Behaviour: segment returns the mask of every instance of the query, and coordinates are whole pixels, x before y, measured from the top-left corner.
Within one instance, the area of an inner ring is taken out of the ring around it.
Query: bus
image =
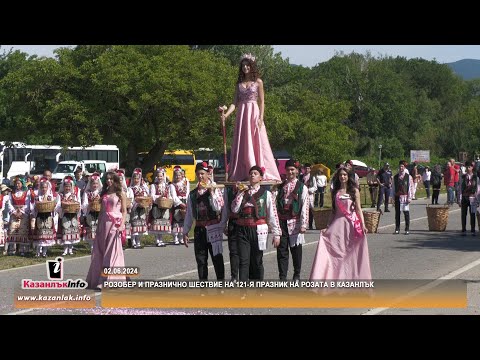
[[[174,151],[165,151],[161,162],[154,166],[153,172],[149,171],[146,175],[147,181],[153,182],[154,173],[157,167],[162,166],[166,171],[166,177],[167,175],[171,182],[173,179],[173,168],[178,165],[185,170],[185,176],[190,182],[194,182],[196,180],[195,169],[196,164],[195,155],[192,150],[176,150]],[[139,153],[137,158],[141,161],[142,157],[147,153]]]
[[[61,161],[101,160],[106,162],[107,170],[114,170],[119,168],[119,148],[115,145],[96,145],[89,147],[67,147],[66,149],[61,146],[53,145],[30,145],[19,142],[4,142],[0,141],[0,179],[2,182],[6,179],[8,180],[18,175],[31,174],[42,174],[44,170],[48,169],[52,171],[57,165]]]

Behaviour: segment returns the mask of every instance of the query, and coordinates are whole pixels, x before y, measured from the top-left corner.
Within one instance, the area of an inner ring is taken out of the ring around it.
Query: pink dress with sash
[[[94,243],[90,267],[86,280],[88,284],[88,289],[94,289],[105,280],[123,281],[127,280],[125,276],[116,276],[102,277],[103,267],[124,267],[125,263],[121,237],[121,231],[118,231],[116,224],[120,224],[122,219],[121,207],[121,203],[116,194],[111,194],[102,196],[102,206],[99,214],[97,230]]]
[[[368,247],[367,238],[365,234],[359,232],[361,225],[358,217],[354,209],[352,209],[353,201],[349,198],[342,198],[337,192],[336,201],[336,208],[334,218],[328,228],[321,231],[319,240],[310,276],[310,280],[371,280],[371,274]]]

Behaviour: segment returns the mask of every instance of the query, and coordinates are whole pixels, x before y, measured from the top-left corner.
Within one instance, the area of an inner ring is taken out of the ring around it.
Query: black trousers
[[[318,189],[316,193],[315,194],[314,207],[320,206],[318,207],[322,208],[324,205],[324,199],[325,191],[325,187],[318,187]]]
[[[440,188],[437,188],[433,187],[432,196],[432,205],[437,204],[438,204],[438,199],[440,191]]]
[[[223,256],[222,254],[213,255],[212,247],[210,243],[208,243],[206,233],[206,227],[198,227],[196,226],[194,230],[194,248],[195,256],[197,264],[198,274],[200,280],[208,280],[208,253],[210,253],[216,274],[217,280],[225,280],[225,272]]]
[[[231,280],[238,280],[239,270],[239,258],[238,247],[237,230],[237,226],[234,220],[229,220],[228,225],[228,243],[230,262],[231,276]]]
[[[309,229],[312,229],[313,227],[313,219],[314,221],[313,214],[313,209],[311,208],[309,208]]]
[[[293,279],[299,279],[300,277],[302,261],[302,244],[291,247],[289,245],[289,238],[287,224],[287,220],[280,220],[280,225],[282,232],[280,240],[280,244],[277,248],[277,260],[278,264],[279,276],[280,280],[286,280],[288,271],[289,259],[289,250],[291,254],[294,270]]]
[[[378,191],[379,187],[378,185],[376,186],[369,186],[369,189],[372,203],[372,207],[375,207],[376,205],[377,200],[378,196]]]
[[[263,251],[259,250],[257,230],[256,227],[242,226],[237,226],[237,233],[239,261],[239,281],[256,280],[264,280]]]
[[[384,186],[380,186],[378,196],[377,206],[377,210],[379,211],[384,199],[385,201],[385,210],[388,210],[389,199],[390,193],[390,188],[388,188]]]
[[[461,205],[461,214],[462,228],[462,232],[466,232],[466,223],[467,213],[470,213],[470,222],[471,232],[475,232],[476,214],[471,212],[470,203],[468,197],[466,197],[462,196]]]
[[[400,230],[400,201],[398,196],[395,196],[395,224],[396,230]],[[410,219],[410,215],[409,211],[403,211],[405,219],[405,231],[409,231]]]

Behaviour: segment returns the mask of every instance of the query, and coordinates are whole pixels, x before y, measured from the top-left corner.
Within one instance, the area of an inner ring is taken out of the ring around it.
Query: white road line
[[[21,270],[34,267],[41,266],[46,267],[45,262],[47,259],[42,262],[42,263],[31,265],[15,268],[0,270],[0,273],[8,272],[10,271]],[[64,258],[64,262],[69,262],[85,258],[85,257],[89,257],[92,255],[84,255],[86,256],[81,256],[73,258],[65,258],[65,256],[61,256]]]
[[[465,272],[479,265],[480,265],[480,258],[472,262],[433,281],[416,289],[411,291],[404,296],[397,298],[399,299],[395,302],[399,302],[422,293],[435,287],[441,284],[443,280],[448,280],[452,279]],[[391,308],[385,307],[387,308],[375,308],[370,310],[360,315],[375,315],[387,310]]]

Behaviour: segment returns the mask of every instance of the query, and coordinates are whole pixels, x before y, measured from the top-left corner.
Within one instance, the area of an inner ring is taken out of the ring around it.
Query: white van
[[[77,169],[81,169],[82,173],[85,175],[90,175],[96,172],[100,173],[101,177],[106,173],[106,161],[96,160],[85,160],[80,162],[76,161],[63,161],[59,162],[52,174],[52,179],[58,182],[61,182],[65,176],[69,175],[74,176],[74,174]]]

